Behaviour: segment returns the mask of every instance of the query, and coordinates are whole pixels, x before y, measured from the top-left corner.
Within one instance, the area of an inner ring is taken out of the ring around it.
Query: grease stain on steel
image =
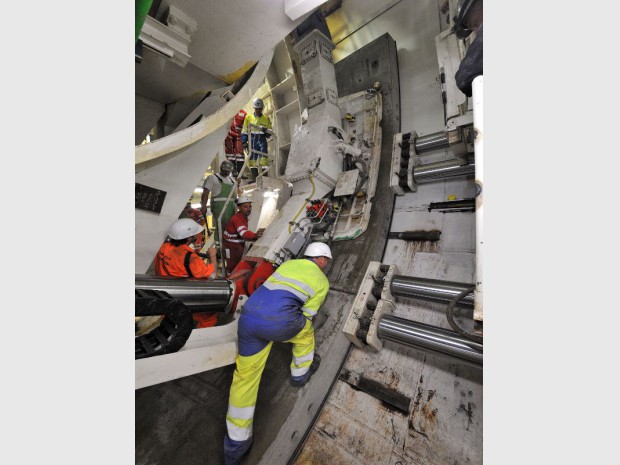
[[[466,429],[469,430],[469,426],[473,423],[473,414],[472,405],[469,401],[466,408],[464,404],[460,404],[458,411],[464,411],[468,418],[468,425]]]

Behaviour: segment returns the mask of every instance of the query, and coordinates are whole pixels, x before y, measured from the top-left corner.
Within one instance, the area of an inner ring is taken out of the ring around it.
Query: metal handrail
[[[260,129],[261,126],[249,123],[248,126],[249,133],[248,134],[248,154],[251,159],[252,154],[256,153],[262,156],[269,157],[269,153],[267,153],[257,150],[253,150],[252,137],[252,129]],[[279,155],[277,151],[274,151],[275,157],[275,163],[276,167],[275,172],[275,178],[279,178]],[[260,172],[257,178],[264,175],[264,172],[270,172],[272,167],[273,163],[269,163],[267,169],[265,170],[260,169],[260,163],[258,167]],[[271,135],[273,139],[271,146],[277,145],[277,136],[272,127],[271,130]]]
[[[249,124],[248,145],[248,153],[240,170],[239,171],[239,175],[237,179],[233,179],[233,188],[230,192],[225,202],[221,212],[217,219],[217,227],[219,243],[219,249],[223,268],[222,273],[225,278],[226,276],[226,260],[223,245],[223,232],[221,220],[228,205],[232,199],[232,194],[238,190],[238,180],[246,168],[252,153],[258,153],[262,155],[269,156],[269,154],[256,150],[252,150],[252,128],[260,128],[260,126]],[[261,177],[265,176],[271,169],[273,161],[269,161],[268,169],[264,170],[259,169],[260,173],[256,177],[255,182]],[[272,136],[274,139],[273,143],[277,143],[277,137],[272,128]],[[277,171],[276,173],[276,179],[277,177]]]

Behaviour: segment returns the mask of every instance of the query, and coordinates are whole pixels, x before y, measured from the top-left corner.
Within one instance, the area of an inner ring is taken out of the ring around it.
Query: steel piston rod
[[[161,291],[167,294],[171,297],[180,301],[193,312],[200,311],[224,311],[230,304],[234,295],[234,290],[233,283],[225,279],[217,279],[213,280],[185,278],[167,278],[141,274],[135,274],[135,289],[137,293],[141,290]]]
[[[449,303],[455,297],[466,289],[472,287],[472,284],[423,278],[398,275],[393,275],[390,285],[390,292],[395,296],[415,298],[424,300]],[[473,308],[474,304],[474,297],[472,292],[459,301],[457,306]]]
[[[384,315],[380,320],[377,327],[377,335],[379,339],[388,340],[412,347],[418,348],[438,354],[454,357],[480,367],[483,363],[483,345],[467,339],[454,332],[441,328],[389,315]]]
[[[414,145],[416,153],[420,154],[432,151],[450,147],[450,145],[447,133],[442,131],[436,133],[418,137],[414,140]]]
[[[453,159],[424,165],[415,166],[413,172],[413,176],[416,183],[420,184],[428,182],[433,182],[441,179],[445,179],[469,175],[473,175],[475,172],[475,163],[463,165],[461,160]]]

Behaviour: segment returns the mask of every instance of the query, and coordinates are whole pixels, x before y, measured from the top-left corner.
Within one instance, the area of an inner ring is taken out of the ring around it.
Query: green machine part
[[[144,23],[146,17],[150,9],[153,0],[136,0],[135,7],[135,45],[137,44],[140,33]]]

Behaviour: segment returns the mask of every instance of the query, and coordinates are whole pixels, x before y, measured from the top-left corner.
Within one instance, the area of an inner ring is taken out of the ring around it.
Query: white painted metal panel
[[[193,330],[185,345],[178,352],[136,360],[135,365],[135,390],[145,387],[202,372],[234,363],[237,352],[237,332],[238,320],[235,320],[227,325]]]

